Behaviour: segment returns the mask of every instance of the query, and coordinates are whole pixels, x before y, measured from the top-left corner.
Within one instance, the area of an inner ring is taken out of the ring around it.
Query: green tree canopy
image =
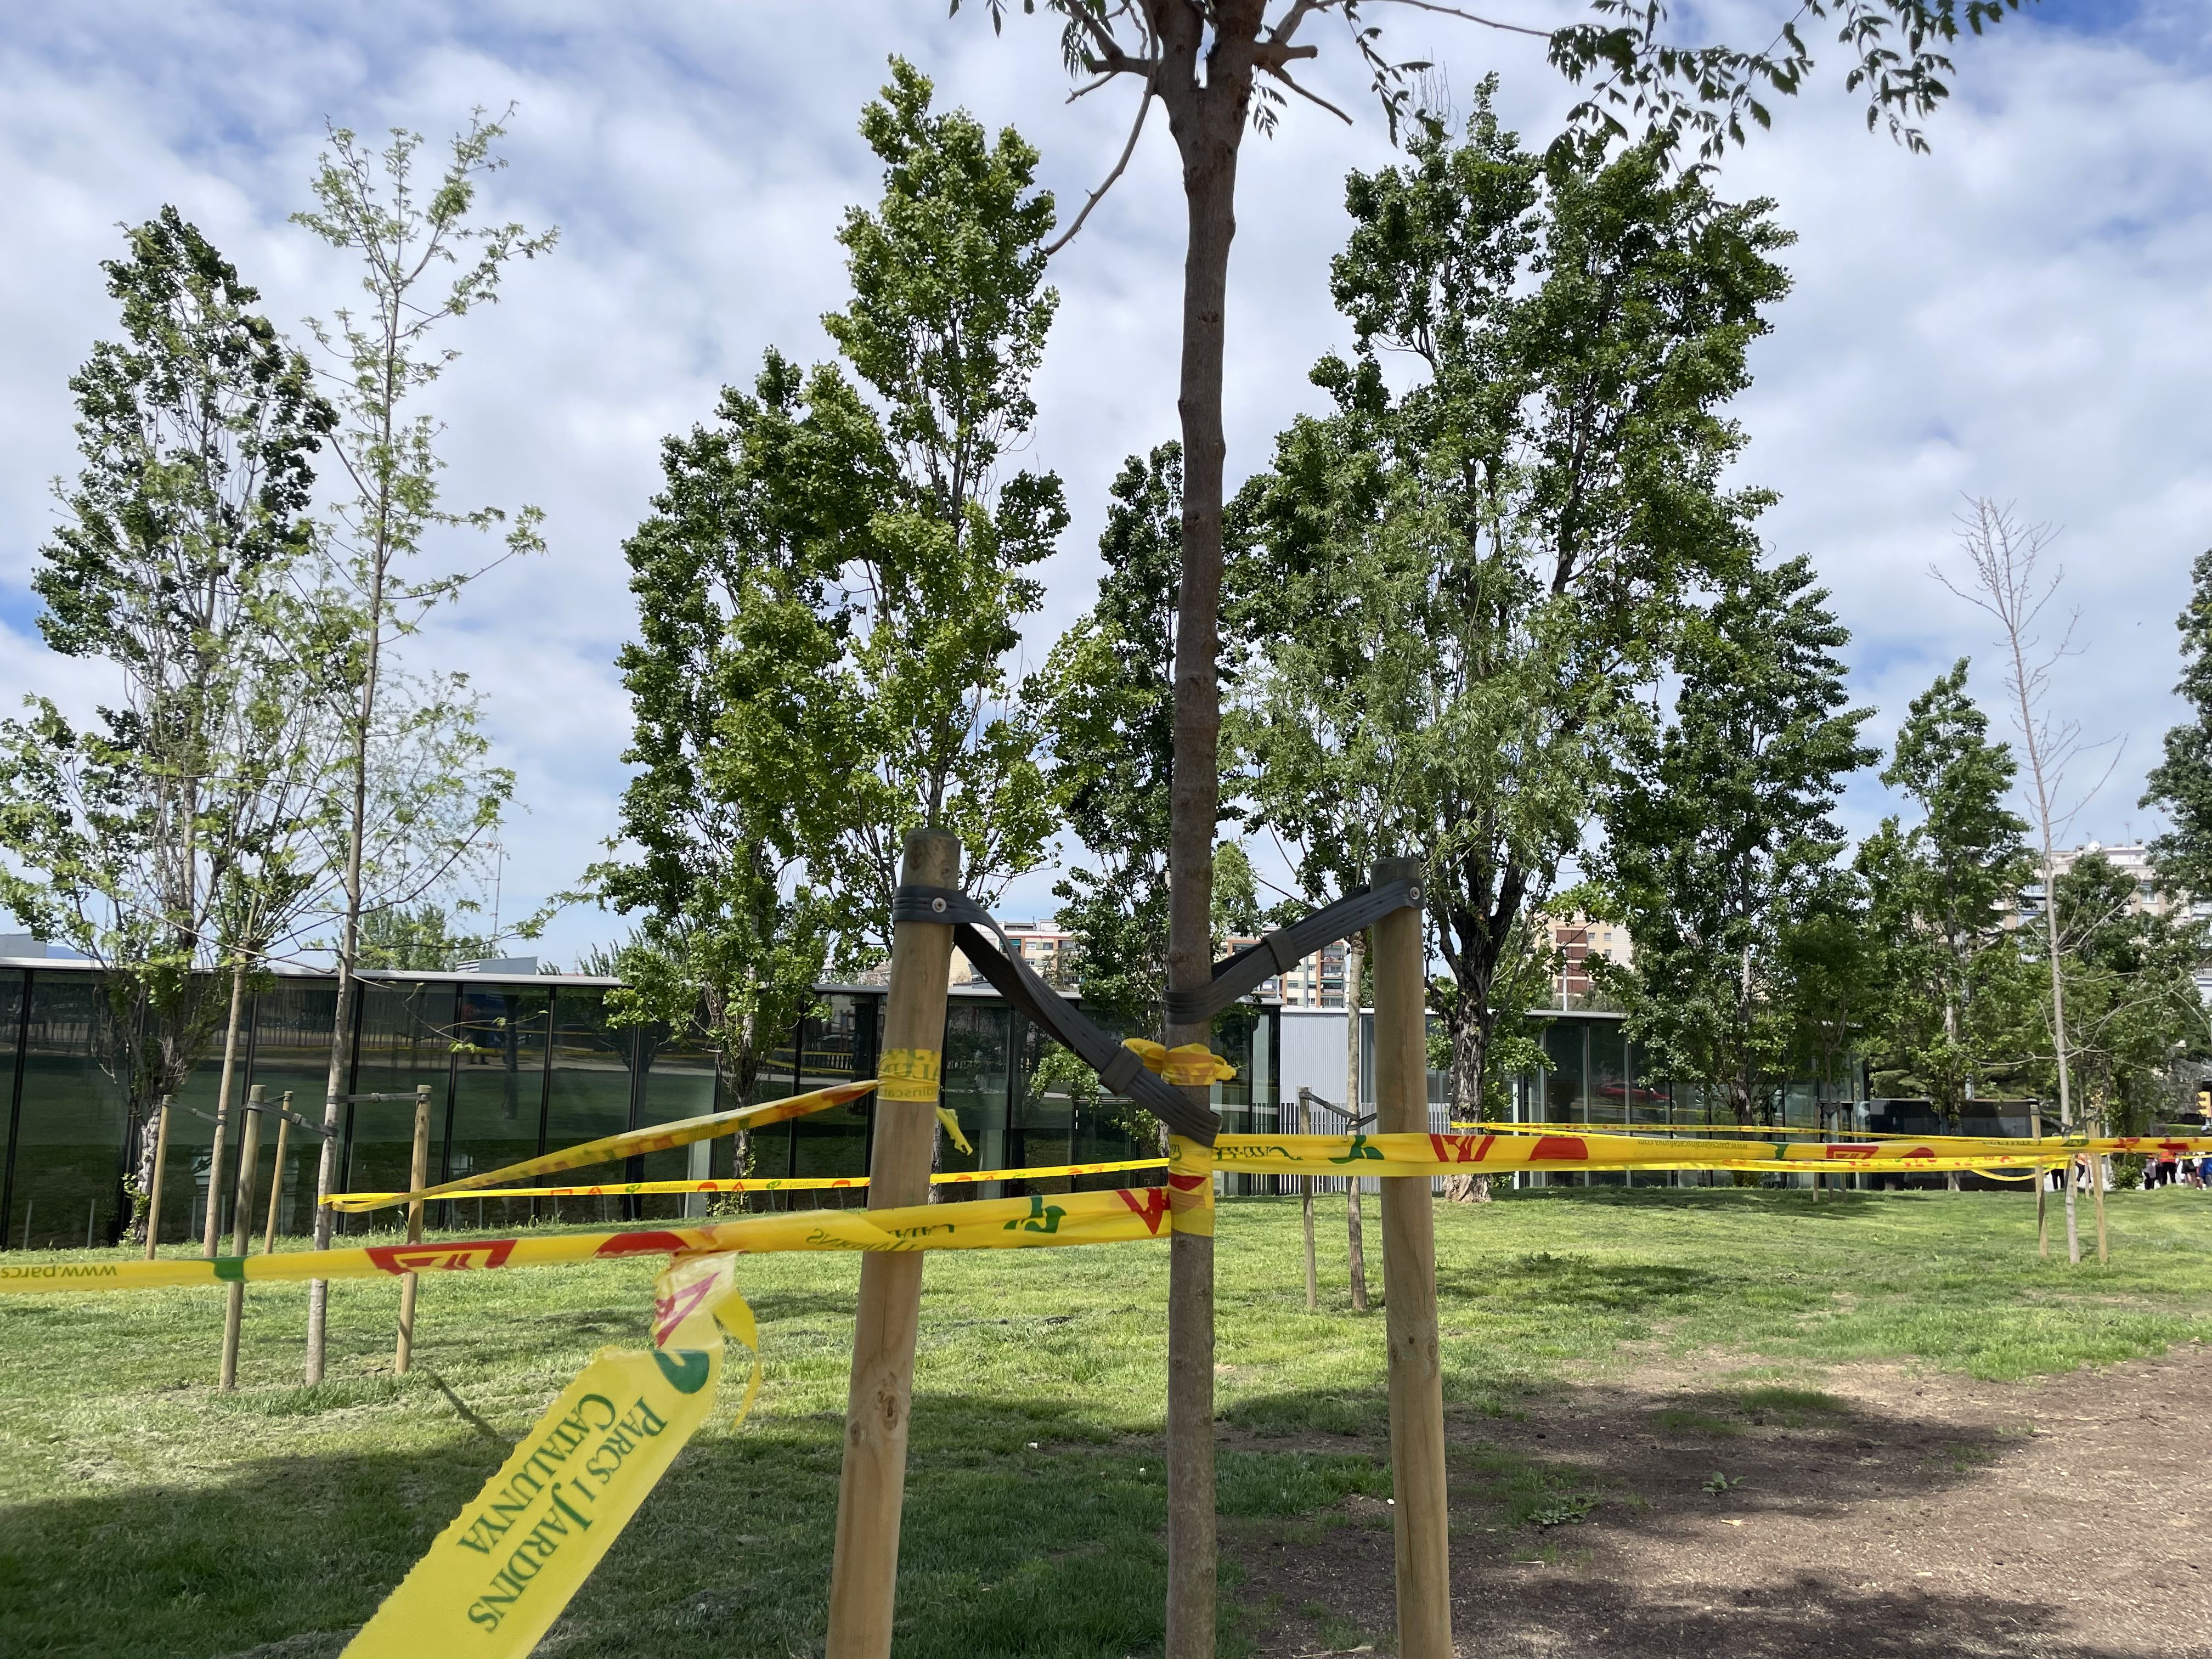
[[[1167,959],[1169,830],[1171,800],[1175,597],[1178,578],[1182,473],[1180,447],[1171,442],[1127,459],[1115,480],[1099,549],[1103,567],[1096,602],[1058,641],[1024,692],[1048,748],[1052,799],[1086,854],[1055,885],[1060,922],[1074,938],[1085,1006],[1130,1031],[1149,1031],[1157,1024]]]
[[[1671,719],[1654,721],[1634,742],[1605,804],[1605,843],[1591,862],[1607,913],[1628,927],[1636,945],[1632,971],[1606,975],[1627,994],[1631,1035],[1650,1056],[1653,1074],[1701,1088],[1742,1124],[1771,1118],[1773,1094],[1795,1044],[1785,944],[1793,923],[1822,901],[1844,840],[1833,810],[1849,775],[1879,758],[1858,737],[1869,710],[1850,708],[1838,649],[1848,640],[1804,557],[1747,570],[1684,636]]]
[[[1862,851],[1858,867],[1879,887],[1874,910],[1886,923],[1893,997],[1880,1041],[1886,1060],[1902,1073],[1896,1085],[1924,1092],[1944,1115],[1956,1120],[1970,1096],[1987,1092],[1986,1071],[2003,1058],[2007,1028],[2014,1020],[2019,951],[2008,923],[2017,913],[2020,891],[2032,872],[2025,821],[2008,805],[2017,777],[2009,745],[1989,739],[1987,717],[1966,691],[1968,661],[1962,658],[1911,703],[1881,781],[1915,803],[1921,820],[1904,832],[1892,818]]]
[[[317,544],[307,510],[315,453],[336,422],[305,362],[253,308],[260,297],[195,227],[169,207],[127,234],[127,255],[101,266],[120,312],[121,337],[99,343],[73,379],[81,470],[61,494],[65,514],[33,576],[46,642],[59,653],[111,665],[114,701],[81,732],[46,698],[28,698],[29,715],[0,726],[0,900],[40,938],[62,941],[106,965],[113,1017],[103,1033],[135,1132],[161,1095],[176,1092],[202,1054],[223,1008],[223,988],[202,970],[269,944],[269,903],[288,915],[316,872],[300,868],[324,801],[314,727],[328,658],[345,642],[297,592]]]
[[[1353,326],[1354,356],[1324,359],[1313,374],[1336,406],[1279,438],[1274,465],[1238,495],[1232,633],[1254,689],[1231,724],[1248,758],[1249,814],[1294,848],[1300,883],[1316,897],[1364,884],[1376,858],[1411,852],[1428,857],[1430,921],[1451,982],[1437,992],[1452,1035],[1456,1100],[1472,1109],[1490,1084],[1487,1045],[1540,988],[1547,956],[1528,924],[1581,842],[1607,769],[1636,720],[1634,693],[1666,669],[1698,592],[1749,562],[1751,520],[1770,498],[1722,482],[1743,440],[1723,407],[1748,380],[1745,353],[1788,281],[1771,256],[1790,243],[1764,202],[1725,204],[1699,179],[1670,176],[1656,145],[1601,164],[1568,152],[1543,161],[1498,123],[1486,82],[1460,140],[1432,113],[1415,121],[1407,164],[1349,180],[1352,236],[1332,266],[1334,298]],[[1413,362],[1412,384],[1384,372],[1390,353]]]

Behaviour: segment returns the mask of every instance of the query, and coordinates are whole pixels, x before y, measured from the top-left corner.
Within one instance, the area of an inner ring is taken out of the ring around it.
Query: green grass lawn
[[[643,1261],[429,1279],[423,1281],[417,1352],[503,1439],[465,1422],[427,1375],[390,1376],[395,1285],[335,1285],[331,1382],[297,1387],[305,1289],[252,1288],[237,1394],[213,1390],[223,1302],[214,1290],[0,1300],[0,1655],[214,1656],[360,1623],[596,1347],[643,1345],[653,1263]],[[1900,1356],[1999,1379],[2147,1355],[2212,1334],[2212,1195],[2177,1191],[2113,1197],[2112,1268],[2039,1262],[2028,1194],[1808,1195],[1763,1190],[1527,1193],[1486,1206],[1438,1206],[1447,1407],[1466,1420],[1510,1411],[1529,1393],[1692,1350],[1799,1383],[1835,1362]],[[898,1652],[908,1656],[1128,1655],[1158,1649],[1162,1588],[1164,1248],[1127,1246],[933,1256],[927,1265],[902,1552]],[[767,1379],[751,1420],[732,1433],[724,1416],[696,1439],[556,1628],[549,1651],[676,1658],[818,1652],[826,1590],[857,1260],[825,1254],[747,1260],[739,1279],[760,1320]],[[1345,1311],[1342,1200],[1321,1200],[1324,1312],[1304,1310],[1296,1200],[1229,1201],[1219,1223],[1220,1510],[1229,1518],[1343,1515],[1346,1493],[1387,1494],[1382,1316]],[[1529,1516],[1558,1499],[1478,1449],[1469,1466]],[[1224,1575],[1224,1633],[1237,1644],[1233,1553]]]

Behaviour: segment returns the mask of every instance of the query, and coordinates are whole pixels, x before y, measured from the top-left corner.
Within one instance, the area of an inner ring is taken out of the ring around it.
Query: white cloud
[[[836,224],[876,183],[854,118],[898,49],[989,122],[1013,121],[1045,152],[1047,176],[1070,214],[1117,150],[1130,105],[1121,88],[1067,106],[1051,27],[1016,14],[995,39],[978,8],[698,4],[618,14],[579,4],[320,8],[94,1],[14,19],[0,58],[0,694],[38,687],[82,708],[98,677],[37,648],[25,586],[52,514],[46,481],[73,465],[66,378],[112,318],[95,266],[116,249],[115,226],[175,201],[260,285],[282,324],[345,302],[348,273],[285,218],[301,201],[325,116],[374,133],[394,123],[443,133],[473,105],[519,105],[495,210],[563,228],[562,246],[452,334],[465,354],[435,393],[448,428],[452,504],[538,502],[549,511],[549,555],[501,568],[422,635],[416,661],[471,672],[527,807],[508,832],[507,910],[569,884],[611,828],[627,716],[611,659],[631,622],[619,545],[656,485],[659,438],[707,416],[722,383],[749,380],[764,345],[825,356],[817,317],[843,297]],[[1887,726],[1940,666],[1984,643],[1974,617],[1927,580],[1963,493],[1990,493],[2067,526],[2063,550],[2087,646],[2064,693],[2090,732],[2132,734],[2122,770],[2081,826],[2110,840],[2148,821],[2131,805],[2172,708],[2173,617],[2212,503],[2201,455],[2212,331],[2202,303],[2212,227],[2200,161],[2212,133],[2207,22],[2197,8],[2142,8],[2111,34],[2081,33],[2079,3],[1959,48],[1960,100],[1929,124],[1936,153],[1915,158],[1864,132],[1832,64],[1723,175],[1729,191],[1771,193],[1802,240],[1789,259],[1798,277],[1741,411],[1753,440],[1742,473],[1784,493],[1767,529],[1778,549],[1814,554],[1855,632],[1856,684]],[[1053,274],[1064,295],[1031,458],[1063,473],[1078,511],[1030,657],[1090,599],[1103,488],[1122,457],[1173,434],[1182,216],[1171,147],[1157,109],[1135,162]],[[1390,155],[1352,65],[1322,64],[1316,83],[1361,117],[1350,131],[1307,105],[1244,149],[1230,330],[1231,474],[1264,464],[1273,431],[1316,400],[1304,372],[1341,335],[1326,298],[1327,261],[1342,240],[1341,175]],[[1531,49],[1410,14],[1389,22],[1402,51],[1440,58],[1462,88],[1499,57],[1509,114],[1540,137],[1566,101]],[[558,958],[611,929],[586,911],[558,922],[545,947]],[[1717,6],[1715,29],[1748,39],[1771,7]],[[1009,912],[1050,908],[1042,880],[1018,888]],[[1884,807],[1871,787],[1852,802],[1862,824]]]

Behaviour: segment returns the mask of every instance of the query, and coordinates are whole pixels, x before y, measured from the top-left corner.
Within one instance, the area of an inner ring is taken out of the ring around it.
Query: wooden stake
[[[899,1540],[923,1261],[921,1254],[866,1254],[862,1257],[831,1579],[825,1659],[888,1659],[891,1646]],[[870,1210],[928,1202],[951,941],[951,923],[900,921],[894,923],[890,981],[887,994],[867,1202]],[[902,858],[901,884],[957,889],[962,844],[950,832],[921,829],[907,836]]]
[[[250,1246],[254,1187],[258,1156],[259,1119],[265,1099],[265,1085],[252,1085],[240,1133],[239,1161],[234,1218],[232,1255],[243,1258]],[[224,1391],[234,1391],[242,1321],[245,1285],[241,1278],[228,1285],[228,1298],[218,1388]]]
[[[1399,1176],[1380,1182],[1384,1256],[1399,1651],[1403,1659],[1452,1659],[1449,1572],[1448,1508],[1431,1182],[1427,1176]],[[1391,912],[1373,925],[1376,989],[1376,1128],[1382,1133],[1425,1133],[1428,1131],[1425,992],[1422,912],[1417,906]],[[1374,885],[1413,881],[1417,899],[1424,868],[1418,858],[1378,861]]]
[[[290,1124],[289,1117],[293,1097],[292,1091],[287,1091],[280,1098],[279,1129],[275,1150],[264,1247],[264,1255],[272,1253],[278,1223]]]
[[[1346,942],[1345,1004],[1347,1018],[1346,1109],[1347,1133],[1357,1133],[1360,1121],[1360,1011],[1358,990],[1364,956],[1364,935],[1356,934]],[[1348,1269],[1352,1307],[1357,1312],[1369,1311],[1370,1301],[1364,1267],[1361,1183],[1356,1175],[1346,1179]]]
[[[1315,1176],[1300,1176],[1306,1304],[1309,1313],[1318,1310],[1315,1212]],[[1310,1091],[1302,1086],[1297,1094],[1294,1133],[1314,1133],[1310,1101],[1313,1097]]]
[[[210,1151],[208,1206],[204,1223],[204,1257],[212,1261],[217,1254],[220,1212],[219,1190],[223,1165],[246,972],[246,958],[242,955],[234,961],[230,996],[228,1021]]]
[[[416,1191],[427,1186],[430,1103],[430,1085],[417,1085],[416,1093],[410,1188]],[[395,1354],[395,1374],[404,1375],[410,1370],[419,1275],[410,1271],[402,1276],[401,1302]],[[409,1204],[407,1212],[407,1243],[411,1245],[422,1243],[424,1201],[418,1200]]]
[[[2097,1235],[2098,1259],[2100,1265],[2108,1264],[2108,1249],[2105,1194],[2104,1161],[2102,1155],[2093,1153],[2088,1155],[2088,1169],[2094,1199]]]
[[[158,1237],[161,1196],[170,1127],[171,1097],[164,1095],[160,1100],[157,1113],[156,1142],[151,1178],[151,1189],[148,1195],[146,1260],[154,1261]]]
[[[2049,1167],[2039,1164],[2035,1169],[2036,1216],[2039,1256],[2047,1262],[2050,1255],[2047,1205]],[[2029,1120],[2030,1138],[2039,1142],[2042,1137],[2039,1109],[2031,1106]]]

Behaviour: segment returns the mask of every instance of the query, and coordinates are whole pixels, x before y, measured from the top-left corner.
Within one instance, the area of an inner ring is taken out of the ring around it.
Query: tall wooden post
[[[2037,1229],[2039,1255],[2046,1261],[2050,1255],[2047,1212],[2047,1195],[2051,1170],[2048,1165],[2039,1163],[2034,1166]],[[2030,1138],[2039,1143],[2042,1137],[2039,1107],[2032,1104],[2029,1109]]]
[[[2087,1155],[2087,1169],[2093,1193],[2097,1234],[2098,1259],[2100,1265],[2106,1265],[2109,1260],[2105,1197],[2105,1164],[2103,1155],[2093,1152]]]
[[[265,1098],[265,1085],[255,1085],[251,1087],[240,1131],[239,1163],[234,1214],[232,1255],[243,1258],[250,1248],[254,1188],[258,1155],[259,1120]],[[235,1389],[238,1352],[240,1340],[245,1285],[241,1278],[229,1282],[218,1387],[225,1392]]]
[[[1309,1313],[1317,1311],[1317,1285],[1313,1176],[1300,1176],[1301,1184],[1304,1241],[1304,1257],[1306,1304]],[[1297,1097],[1297,1133],[1312,1133],[1309,1106],[1310,1092],[1302,1088]]]
[[[901,1520],[923,1261],[922,1254],[867,1254],[862,1257],[831,1579],[826,1659],[888,1659],[891,1646]],[[951,945],[951,919],[945,922],[895,921],[867,1200],[870,1210],[927,1203]],[[907,836],[902,859],[901,884],[951,889],[959,886],[960,842],[950,832],[921,829]]]
[[[211,1261],[216,1256],[219,1238],[220,1199],[219,1192],[222,1172],[241,1018],[240,1015],[246,972],[246,959],[241,956],[234,962],[229,1005],[229,1016],[211,1141],[207,1212],[204,1223],[204,1257]]]
[[[164,1182],[172,1103],[171,1097],[166,1095],[161,1097],[158,1107],[155,1148],[151,1176],[151,1187],[148,1198],[146,1260],[154,1260],[158,1237],[162,1189]]]
[[[1346,1015],[1346,1080],[1345,1097],[1347,1133],[1358,1133],[1362,1118],[1360,1061],[1361,1011],[1359,989],[1364,957],[1364,936],[1357,933],[1346,943],[1345,1006]],[[1356,1174],[1346,1180],[1348,1276],[1352,1306],[1354,1311],[1367,1312],[1370,1305],[1364,1250],[1361,1184]]]
[[[1404,1659],[1452,1659],[1449,1578],[1448,1508],[1431,1188],[1428,1176],[1385,1177],[1380,1183],[1384,1255],[1399,1650]],[[1377,1130],[1384,1134],[1428,1133],[1425,966],[1421,910],[1418,902],[1379,919],[1373,926]],[[1375,885],[1411,880],[1418,896],[1424,864],[1416,858],[1378,861]]]
[[[416,1091],[410,1189],[418,1191],[428,1185],[430,1085],[418,1085]],[[395,1353],[395,1374],[406,1375],[410,1364],[419,1275],[410,1271],[403,1274],[399,1318]],[[407,1243],[412,1245],[421,1243],[424,1206],[422,1200],[410,1201],[407,1209]]]
[[[279,1218],[289,1131],[293,1092],[288,1090],[280,1098],[279,1130],[275,1149],[264,1246],[264,1255],[272,1253]]]

